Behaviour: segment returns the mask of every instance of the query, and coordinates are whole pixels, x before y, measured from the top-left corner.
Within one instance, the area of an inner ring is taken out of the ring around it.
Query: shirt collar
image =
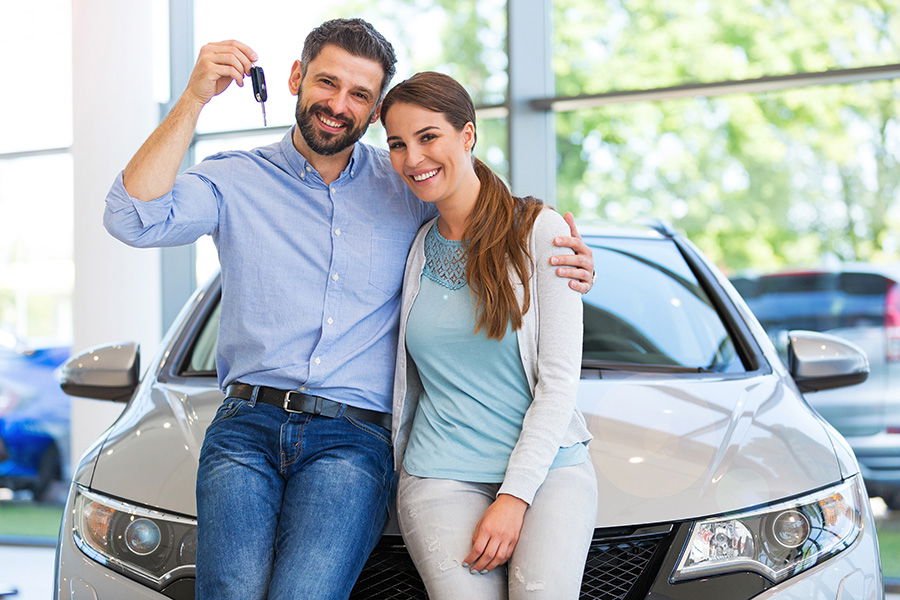
[[[283,154],[291,167],[299,176],[302,180],[307,180],[310,173],[316,173],[315,169],[309,162],[296,148],[293,143],[293,133],[296,126],[295,124],[285,135],[281,140],[280,147]],[[354,144],[354,147],[347,165],[338,178],[342,178],[345,174],[352,178],[356,176],[360,171],[365,161],[366,153],[362,143],[358,141]]]

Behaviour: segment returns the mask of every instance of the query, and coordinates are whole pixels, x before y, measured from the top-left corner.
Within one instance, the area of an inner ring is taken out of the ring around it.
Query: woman
[[[476,140],[474,105],[465,90],[449,76],[425,71],[397,85],[386,96],[381,109],[392,165],[421,200],[435,203],[440,216],[421,228],[411,249],[405,273],[394,400],[395,465],[400,471],[398,515],[404,539],[432,599],[577,598],[596,513],[596,479],[585,445],[591,437],[574,403],[580,371],[582,323],[581,297],[549,265],[553,238],[569,232],[563,218],[533,198],[514,198],[499,178],[471,153]]]

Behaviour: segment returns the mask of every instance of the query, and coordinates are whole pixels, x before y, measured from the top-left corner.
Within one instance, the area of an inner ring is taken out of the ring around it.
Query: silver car
[[[688,242],[665,227],[598,227],[585,236],[594,251],[599,278],[585,300],[584,355],[578,402],[595,437],[589,448],[599,483],[596,529],[584,573],[582,598],[694,600],[848,598],[881,600],[883,589],[874,524],[859,466],[845,440],[807,405],[800,392],[863,382],[869,370],[864,354],[852,344],[822,333],[791,332],[789,346],[791,370],[786,369],[769,338],[727,280]],[[139,382],[139,351],[133,343],[96,348],[72,359],[63,369],[63,387],[71,394],[129,403],[119,419],[84,455],[74,475],[58,546],[55,597],[81,599],[193,599],[196,538],[195,478],[203,433],[224,395],[216,388],[214,358],[218,326],[219,282],[216,278],[193,295]],[[426,594],[392,520],[357,583],[351,598],[420,599]]]
[[[809,403],[844,436],[855,452],[869,493],[882,497],[891,509],[900,511],[900,265],[849,264],[830,270],[786,271],[739,279],[735,284],[784,357],[787,351],[787,332],[793,329],[806,329],[837,335],[858,345],[867,355],[870,365],[870,375],[865,383],[849,388],[826,391],[809,397]]]

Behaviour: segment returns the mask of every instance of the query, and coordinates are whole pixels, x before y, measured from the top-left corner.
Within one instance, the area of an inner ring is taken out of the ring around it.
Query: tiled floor
[[[52,596],[52,586],[55,549],[42,547],[0,546],[0,590],[4,591],[8,588],[18,589],[18,594],[9,596],[10,600],[49,600]]]

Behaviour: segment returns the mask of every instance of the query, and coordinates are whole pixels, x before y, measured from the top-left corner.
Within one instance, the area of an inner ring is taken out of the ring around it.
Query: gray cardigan
[[[552,245],[553,237],[569,235],[569,229],[561,215],[546,207],[536,218],[530,240],[533,273],[529,283],[531,287],[531,307],[523,317],[523,326],[516,332],[523,366],[534,399],[525,415],[522,431],[510,457],[505,476],[498,493],[510,494],[530,503],[546,476],[559,448],[589,441],[591,437],[582,415],[576,407],[576,396],[580,373],[583,325],[582,295],[568,287],[568,279],[558,277],[548,259],[566,250]],[[405,270],[393,399],[393,431],[395,470],[400,470],[422,387],[416,367],[407,352],[405,342],[409,313],[420,288],[420,277],[425,264],[424,237],[436,220],[432,219],[419,230],[409,254]],[[510,276],[520,303],[523,299],[523,288],[511,268]]]

